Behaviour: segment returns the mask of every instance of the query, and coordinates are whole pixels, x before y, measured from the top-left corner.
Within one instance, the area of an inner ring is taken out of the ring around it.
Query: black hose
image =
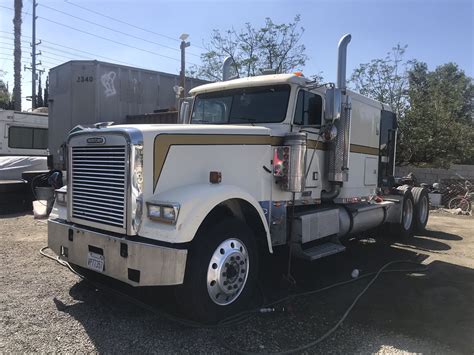
[[[43,251],[49,247],[44,247],[40,249],[40,254],[48,258],[57,262],[61,265],[66,267],[76,275],[82,279],[88,282],[96,288],[105,290],[121,297],[142,308],[151,312],[156,315],[161,316],[178,324],[194,328],[204,328],[211,329],[215,328],[232,327],[243,322],[247,321],[253,316],[257,315],[263,309],[271,307],[294,298],[319,293],[337,287],[359,281],[374,275],[374,276],[364,288],[356,297],[335,325],[320,337],[300,347],[279,352],[273,354],[290,354],[306,350],[322,342],[338,329],[348,316],[359,300],[369,289],[382,273],[399,272],[420,272],[428,270],[428,266],[419,267],[415,269],[395,269],[385,270],[390,266],[396,264],[411,264],[420,266],[419,263],[409,260],[397,260],[389,262],[384,265],[376,272],[369,273],[356,278],[340,282],[315,290],[307,291],[286,296],[275,301],[265,304],[258,308],[241,312],[233,316],[227,318],[214,325],[208,325],[176,317],[164,312],[158,310],[126,294],[101,284],[100,285],[88,279],[76,271],[65,261],[53,256],[49,255]],[[221,341],[221,345],[233,352],[241,354],[256,354],[258,353],[237,349]]]

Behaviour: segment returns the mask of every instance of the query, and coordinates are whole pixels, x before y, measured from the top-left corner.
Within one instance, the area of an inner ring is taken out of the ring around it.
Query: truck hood
[[[144,136],[164,134],[201,134],[206,135],[213,134],[226,135],[224,134],[237,135],[263,135],[269,136],[271,133],[271,129],[259,126],[237,125],[214,125],[192,124],[144,124],[142,125],[124,125],[110,126],[100,129],[100,131],[104,132],[108,131],[133,128],[141,131]]]

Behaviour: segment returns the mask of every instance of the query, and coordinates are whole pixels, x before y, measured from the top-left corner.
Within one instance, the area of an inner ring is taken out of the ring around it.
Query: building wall
[[[411,166],[396,167],[396,176],[404,176],[411,172],[413,172],[417,178],[419,183],[425,183],[432,184],[436,182],[441,182],[442,180],[457,179],[461,179],[474,180],[474,165],[453,165],[448,169],[424,168],[419,168]]]

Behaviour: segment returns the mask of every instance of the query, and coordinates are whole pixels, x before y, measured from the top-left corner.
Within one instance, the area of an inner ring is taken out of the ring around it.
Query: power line
[[[161,54],[148,50],[138,47],[121,42],[101,36],[93,33],[76,28],[50,19],[39,16],[38,18],[58,25],[89,35],[98,38],[117,44],[134,49],[151,54],[157,56],[163,57],[168,59],[176,61],[180,61],[179,59],[168,56]]]
[[[180,50],[176,48],[172,47],[153,41],[125,32],[114,29],[100,24],[68,13],[54,8],[43,4],[39,4],[39,6],[52,10],[65,15],[96,26],[127,36],[136,39],[153,44],[169,49],[175,51],[179,52]],[[188,53],[197,57],[201,57],[199,55],[191,53]]]
[[[41,38],[41,41],[45,43],[59,47],[68,49],[82,53],[84,53],[92,56],[97,58],[101,58],[126,65],[133,66],[137,66],[139,65],[135,64],[118,60],[117,59],[99,55],[94,53],[78,49],[60,44],[53,42],[45,40]],[[4,33],[12,35],[12,33],[5,31],[1,31],[0,29],[0,33]],[[3,38],[8,39],[13,41],[15,39],[11,38],[5,37],[0,36],[0,38]],[[52,51],[51,47],[48,47],[43,44],[41,44],[42,46],[46,48],[50,48]],[[31,37],[22,35],[22,37],[31,38]],[[23,41],[22,42],[30,44],[29,43],[28,41]],[[59,52],[62,50],[54,49]],[[78,54],[73,54],[76,55]]]
[[[175,58],[171,57],[151,51],[141,48],[137,47],[121,42],[117,41],[104,37],[100,36],[96,34],[79,29],[59,22],[43,17],[37,17],[46,21],[65,27],[85,34],[105,40],[114,43],[127,47],[134,49],[151,54],[157,56],[163,57],[175,61],[180,61],[180,59]],[[14,11],[14,9],[6,6],[0,5],[1,8],[10,9],[8,10]],[[22,11],[23,14],[31,15],[30,13]],[[195,63],[190,62],[188,63],[196,65]]]
[[[178,39],[162,34],[153,31],[142,27],[140,27],[130,23],[111,16],[102,13],[94,10],[92,10],[83,6],[79,5],[67,0],[64,0],[67,4],[80,8],[84,10],[120,23],[124,24],[142,31],[150,33],[173,41],[180,42]],[[208,50],[204,48],[197,45],[194,45],[194,47],[202,49],[206,51]]]
[[[83,55],[75,53],[73,53],[62,50],[48,46],[41,44],[41,47],[47,49],[47,52],[50,51],[66,54],[73,57],[79,57],[87,59],[89,59],[92,57],[87,57]],[[50,54],[57,55],[59,54],[52,53]]]

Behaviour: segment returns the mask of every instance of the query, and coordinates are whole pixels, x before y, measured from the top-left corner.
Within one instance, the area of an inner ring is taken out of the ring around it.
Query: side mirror
[[[329,121],[337,120],[340,118],[342,109],[342,91],[337,88],[332,87],[326,89],[326,96],[325,105],[324,120]]]
[[[180,105],[178,117],[178,123],[181,124],[186,124],[190,122],[190,114],[191,100],[193,99],[187,98],[182,101]]]

